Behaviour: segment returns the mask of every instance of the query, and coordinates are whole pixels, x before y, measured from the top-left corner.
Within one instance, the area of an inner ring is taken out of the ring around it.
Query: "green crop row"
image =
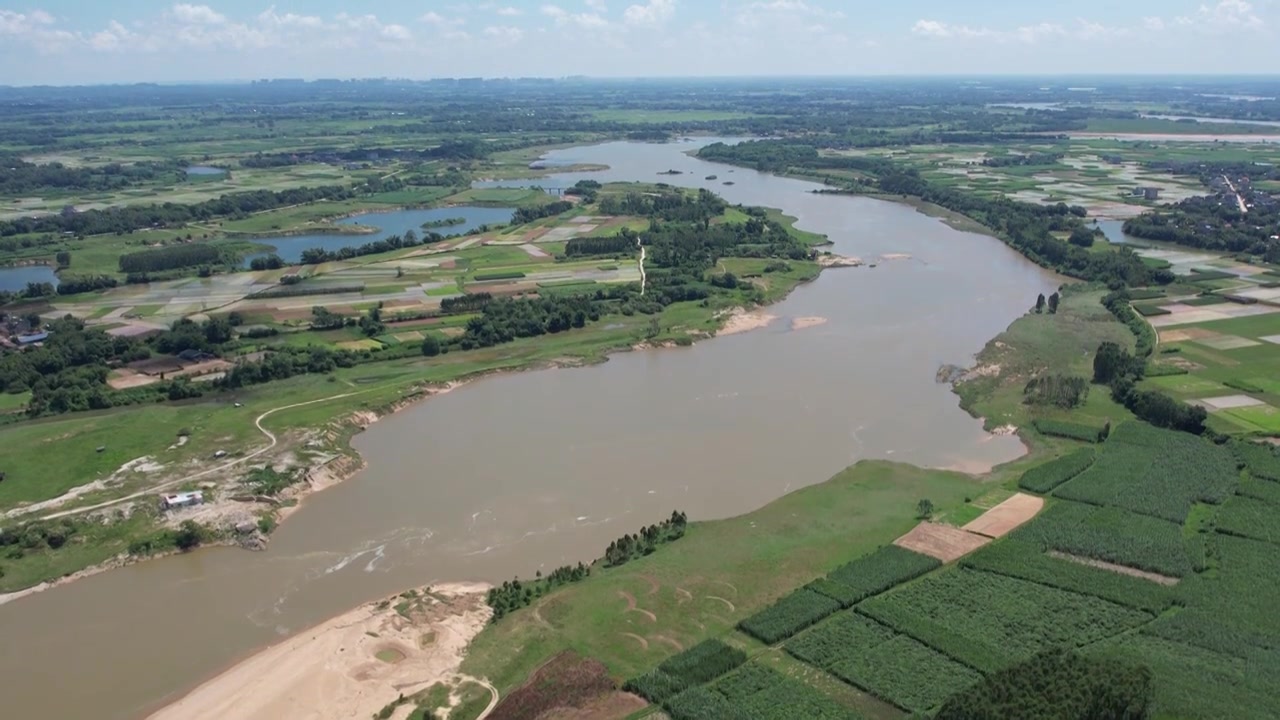
[[[1045,435],[1062,437],[1094,443],[1099,442],[1103,439],[1103,428],[1081,423],[1046,419],[1037,419],[1033,421],[1033,425],[1037,431]]]
[[[920,576],[941,566],[940,560],[893,545],[887,545],[874,552],[838,568],[828,575],[828,579],[852,589],[855,593],[856,599],[843,605],[847,607],[868,597],[885,591],[894,586]]]
[[[911,635],[941,652],[988,672],[1014,661],[1023,660],[1049,647],[1080,647],[1149,622],[1151,614],[1092,597],[1002,575],[960,569],[937,574],[861,604],[859,610],[905,634]],[[975,664],[965,659],[973,644],[995,649],[1004,661],[993,667],[989,663]],[[939,626],[946,629],[945,635],[927,636],[923,630],[936,634]]]
[[[666,660],[655,669],[627,682],[623,688],[642,696],[654,703],[660,704],[689,688],[706,683],[730,671],[747,661],[746,654],[740,649],[729,646],[716,639],[708,639]]]
[[[1014,531],[1009,537],[1033,544],[1043,551],[1054,550],[1090,559],[1099,560],[1176,577],[1182,577],[1192,572],[1192,564],[1185,551],[1181,525],[1111,507],[1102,508],[1076,503],[1060,502],[1052,505],[1030,522]]]
[[[767,644],[772,644],[785,639],[829,616],[841,608],[841,603],[829,597],[805,588],[801,588],[784,597],[774,604],[740,622],[739,626],[743,631]]]
[[[1226,501],[1217,516],[1217,528],[1219,532],[1280,545],[1280,509],[1261,500],[1247,497],[1236,496]]]
[[[1162,290],[1146,288],[1130,289],[1129,294],[1130,299],[1135,301],[1142,300],[1150,300],[1158,298],[1162,298],[1166,296],[1165,292]]]
[[[515,279],[520,279],[526,276],[524,272],[516,271],[504,271],[500,272],[483,273],[477,274],[473,277],[473,281],[480,282]]]
[[[1263,480],[1251,477],[1243,480],[1237,491],[1239,495],[1263,501],[1272,505],[1280,505],[1280,482],[1275,482],[1268,480]]]
[[[897,635],[888,641],[852,654],[832,668],[832,674],[890,703],[911,712],[922,712],[939,704],[952,694],[970,686],[981,679],[980,674],[906,635]]]
[[[961,567],[1020,579],[1069,591],[1100,598],[1117,604],[1158,614],[1173,603],[1173,593],[1169,587],[1145,579],[1093,567],[1048,555],[1035,545],[1008,537],[960,560]]]
[[[1023,474],[1019,480],[1019,487],[1036,493],[1045,494],[1089,468],[1094,463],[1095,453],[1092,448],[1082,448],[1030,469]]]
[[[1280,457],[1273,448],[1249,441],[1238,441],[1232,444],[1232,450],[1238,460],[1244,464],[1252,476],[1280,482]]]
[[[1183,523],[1195,502],[1220,503],[1232,494],[1239,480],[1237,463],[1229,448],[1214,444],[1197,436],[1131,421],[1123,423],[1112,432],[1097,460],[1089,469],[1054,490],[1056,496],[1097,505],[1111,505],[1178,523]]]
[[[1144,317],[1148,317],[1171,314],[1172,312],[1155,304],[1144,304],[1134,304],[1134,309]]]
[[[844,707],[815,688],[803,682],[756,663],[750,663],[710,686],[710,690],[724,698],[727,704],[704,698],[695,698],[698,707],[692,702],[682,707],[683,696],[672,701],[666,708],[674,720],[748,719],[753,720],[790,720],[797,718],[820,720],[860,720],[858,713]]]
[[[786,643],[785,650],[798,659],[811,665],[827,670],[852,655],[863,652],[892,638],[895,634],[893,630],[867,617],[851,612],[843,612],[828,621],[818,625],[795,637]]]

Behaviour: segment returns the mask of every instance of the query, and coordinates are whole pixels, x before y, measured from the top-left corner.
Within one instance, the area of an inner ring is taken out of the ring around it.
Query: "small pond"
[[[48,282],[57,285],[59,281],[52,267],[40,265],[8,267],[0,267],[0,291],[16,292],[25,289],[29,282]]]
[[[411,230],[421,237],[424,233],[433,232],[448,236],[469,234],[484,225],[502,225],[510,222],[515,208],[499,208],[468,206],[427,209],[403,210],[362,214],[337,221],[337,225],[377,228],[376,232],[365,234],[343,234],[323,233],[259,239],[255,241],[274,247],[274,252],[289,263],[299,262],[303,252],[311,248],[322,248],[329,251],[336,251],[346,247],[356,247],[395,235],[402,235]],[[436,223],[456,218],[462,223],[423,228],[425,223]],[[246,268],[254,257],[269,255],[270,251],[250,255],[244,259]]]
[[[221,168],[205,166],[192,166],[185,168],[186,174],[192,176],[212,176],[225,175],[227,171]]]

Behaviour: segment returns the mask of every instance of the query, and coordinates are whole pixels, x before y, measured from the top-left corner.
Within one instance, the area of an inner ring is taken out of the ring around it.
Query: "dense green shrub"
[[[772,644],[790,637],[800,631],[827,617],[841,608],[841,603],[826,596],[805,588],[800,588],[769,607],[741,621],[738,625],[743,631],[767,644]]]
[[[1037,419],[1033,421],[1033,425],[1037,431],[1045,435],[1064,437],[1089,442],[1098,442],[1105,437],[1104,428],[1076,422],[1046,419]]]

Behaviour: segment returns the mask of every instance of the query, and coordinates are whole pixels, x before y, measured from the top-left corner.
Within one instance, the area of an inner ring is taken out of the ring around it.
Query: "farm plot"
[[[1217,563],[1216,574],[1202,574],[1187,578],[1178,587],[1178,594],[1184,604],[1215,618],[1227,627],[1280,638],[1280,614],[1274,611],[1280,604],[1280,584],[1275,581],[1276,545],[1231,535],[1217,534],[1210,538]]]
[[[689,688],[705,683],[732,670],[745,662],[747,658],[741,649],[729,646],[718,640],[710,639],[698,644],[666,660],[655,669],[628,682],[623,688],[640,695],[653,703],[660,704]]]
[[[1109,637],[1149,621],[1153,615],[1097,598],[1005,576],[960,569],[937,574],[861,604],[858,610],[946,654],[981,669],[990,670],[1026,658],[1045,648],[1060,646],[1077,647]],[[971,659],[974,647],[991,649],[1003,662],[974,664]]]
[[[805,588],[801,588],[782,598],[773,605],[743,620],[738,626],[746,633],[767,644],[772,644],[787,638],[829,616],[841,608],[841,603],[831,598]]]
[[[813,687],[765,666],[752,662],[710,686],[696,688],[674,699],[665,706],[673,720],[705,720],[709,718],[750,718],[754,720],[790,720],[800,717],[815,720],[860,720],[860,716],[854,711],[842,706]]]
[[[992,538],[1000,538],[1034,517],[1044,505],[1044,499],[1022,493],[1018,493],[998,504],[973,521],[963,526],[963,530]]]
[[[906,635],[898,635],[883,643],[869,647],[851,648],[847,657],[833,665],[831,672],[837,677],[903,709],[914,712],[924,711],[939,704],[953,693],[971,685],[981,679],[980,674]]]
[[[906,534],[894,540],[894,545],[935,558],[945,563],[950,562],[985,545],[991,539],[950,526],[928,522],[922,522]]]
[[[1237,441],[1232,446],[1233,451],[1237,458],[1246,465],[1248,471],[1252,476],[1280,482],[1280,458],[1274,448],[1247,441]]]
[[[853,590],[855,599],[848,603],[846,607],[873,595],[880,593],[896,585],[924,574],[942,565],[937,559],[894,545],[889,545],[838,568],[828,575],[828,579]]]
[[[810,629],[787,642],[784,648],[788,653],[800,660],[816,667],[830,671],[835,664],[849,657],[851,653],[864,652],[893,638],[896,634],[892,629],[862,615],[852,612],[841,612],[831,619]]]
[[[1095,597],[1121,605],[1157,614],[1169,607],[1173,601],[1173,591],[1166,586],[1133,575],[1114,572],[1052,556],[1044,552],[1036,545],[1011,538],[1007,538],[963,559],[960,564],[964,568],[1006,576]]]
[[[1083,448],[1032,468],[1024,473],[1019,480],[1019,487],[1029,491],[1044,494],[1049,492],[1088,469],[1093,463],[1096,456],[1092,448]]]
[[[1100,508],[1078,503],[1058,502],[1048,509],[1032,522],[1012,533],[1011,538],[1034,544],[1043,551],[1056,551],[1085,558],[1107,562],[1175,577],[1184,577],[1193,571],[1192,561],[1187,553],[1180,525],[1113,507]]]
[[[1096,505],[1114,505],[1134,512],[1181,523],[1185,520],[1192,505],[1197,502],[1220,503],[1233,492],[1240,476],[1235,461],[1228,449],[1189,434],[1161,429],[1135,422],[1125,422],[1112,432],[1100,456],[1090,468],[1056,489],[1053,495]]]
[[[1217,516],[1217,528],[1219,532],[1280,545],[1280,509],[1263,501],[1252,498],[1236,496],[1226,501]]]

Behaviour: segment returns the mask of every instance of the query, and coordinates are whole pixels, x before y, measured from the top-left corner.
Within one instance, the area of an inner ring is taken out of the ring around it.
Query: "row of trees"
[[[543,205],[516,209],[513,213],[511,224],[516,225],[530,223],[542,218],[555,216],[570,210],[575,206],[572,202],[562,200],[549,203]]]
[[[420,236],[411,228],[402,235],[391,235],[385,238],[353,247],[347,246],[332,251],[319,247],[308,248],[302,252],[300,260],[301,264],[317,264],[350,259],[366,255],[376,254],[443,241],[448,236],[435,232],[425,232]]]
[[[118,262],[122,273],[150,273],[197,266],[219,264],[228,260],[217,246],[203,243],[184,243],[145,250],[121,255]]]
[[[27,217],[0,222],[0,237],[36,233],[70,233],[82,236],[110,233],[124,234],[142,229],[170,227],[219,218],[242,218],[252,213],[325,200],[341,200],[355,197],[356,190],[343,186],[323,186],[315,188],[300,188],[275,191],[259,190],[228,194],[215,199],[193,204],[165,203],[161,204],[120,206],[36,217]]]
[[[687,516],[682,512],[674,510],[670,517],[657,524],[643,527],[636,535],[627,534],[610,543],[603,558],[606,566],[611,567],[623,564],[633,559],[651,554],[659,545],[679,539],[684,535],[687,525]]]
[[[1241,213],[1235,198],[1222,195],[1189,198],[1167,208],[1161,208],[1125,221],[1123,228],[1126,234],[1145,239],[1175,243],[1192,247],[1262,256],[1269,262],[1280,262],[1280,241],[1271,240],[1275,227],[1280,224],[1280,204],[1256,204],[1247,214]]]

